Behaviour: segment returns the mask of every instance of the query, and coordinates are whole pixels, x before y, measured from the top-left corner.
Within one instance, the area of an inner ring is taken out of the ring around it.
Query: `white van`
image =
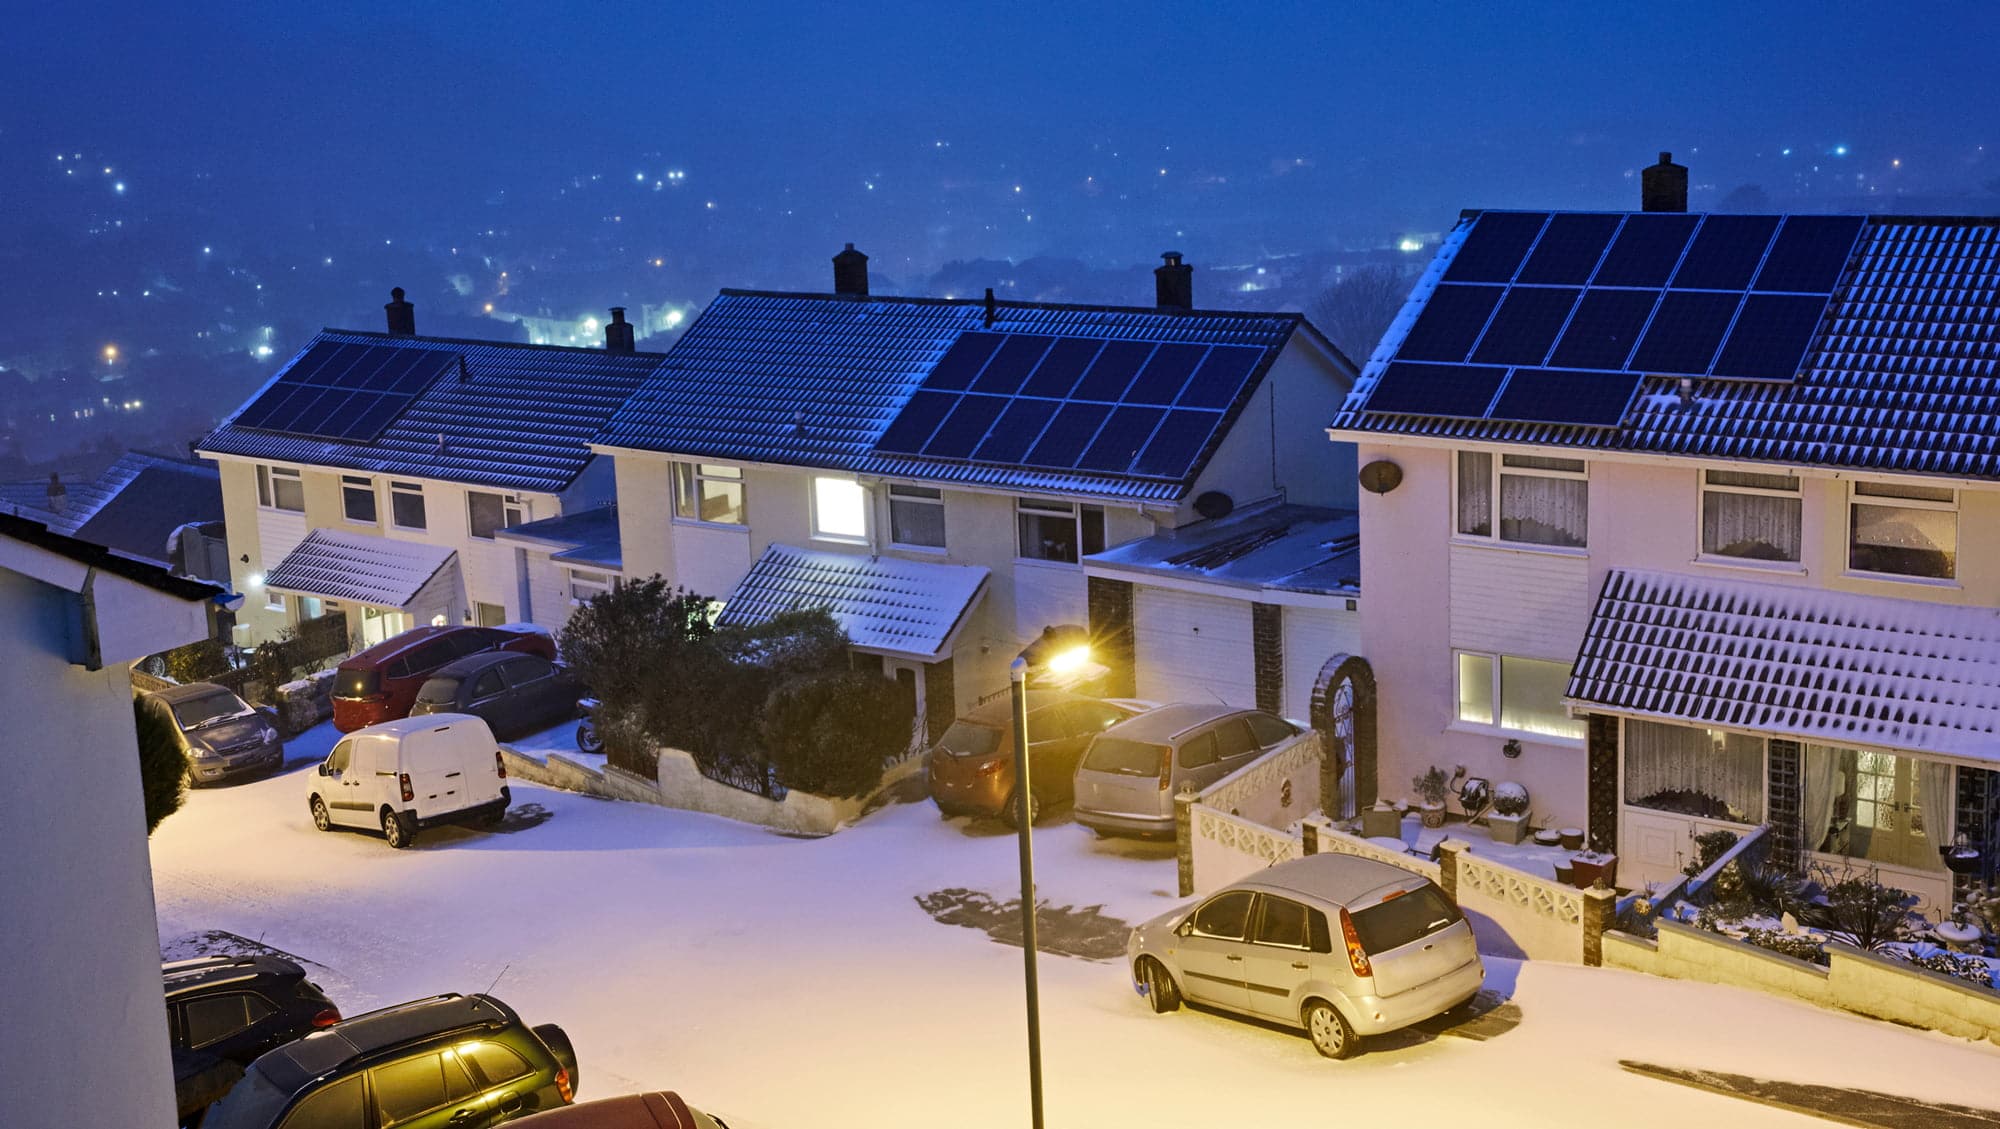
[[[323,832],[338,826],[381,829],[392,848],[409,847],[422,827],[449,822],[476,821],[491,824],[501,820],[511,800],[503,759],[489,727],[481,718],[462,714],[435,714],[380,723],[349,734],[337,743],[310,781],[309,805],[314,823]]]

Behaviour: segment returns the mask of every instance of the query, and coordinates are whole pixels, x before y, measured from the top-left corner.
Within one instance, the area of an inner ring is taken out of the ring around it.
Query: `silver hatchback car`
[[[1340,1060],[1353,1054],[1363,1036],[1393,1031],[1451,1010],[1476,996],[1485,975],[1469,923],[1438,887],[1423,876],[1380,862],[1341,854],[1322,854],[1284,862],[1218,891],[1191,909],[1176,910],[1134,928],[1127,945],[1135,987],[1157,1013],[1175,1010],[1184,999],[1305,1029],[1319,1053]]]
[[[1161,706],[1112,725],[1094,738],[1074,773],[1074,820],[1102,835],[1172,837],[1175,832],[1174,794],[1184,787],[1204,788],[1300,733],[1298,728],[1272,714],[1212,703],[1180,703]]]

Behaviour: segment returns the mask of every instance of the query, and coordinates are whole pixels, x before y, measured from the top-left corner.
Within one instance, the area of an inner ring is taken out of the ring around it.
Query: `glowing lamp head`
[[[1045,664],[1045,671],[1055,675],[1065,675],[1073,673],[1081,669],[1090,662],[1091,652],[1088,644],[1083,644],[1061,651],[1048,658]]]
[[[265,574],[259,572],[250,574],[247,580],[248,586],[254,588],[263,587],[265,580]]]

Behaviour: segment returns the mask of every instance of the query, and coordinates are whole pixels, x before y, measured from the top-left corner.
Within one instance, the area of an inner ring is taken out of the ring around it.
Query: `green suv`
[[[259,1056],[233,1090],[209,1112],[203,1129],[478,1129],[572,1103],[578,1084],[573,1046],[561,1028],[549,1023],[529,1029],[511,1008],[491,996],[452,993],[359,1015]]]

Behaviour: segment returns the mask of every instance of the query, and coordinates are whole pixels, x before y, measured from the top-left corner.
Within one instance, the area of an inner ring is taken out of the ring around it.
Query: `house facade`
[[[1618,853],[1620,886],[1678,875],[1703,831],[1767,826],[1777,857],[1799,866],[1867,870],[1948,909],[1955,879],[1940,852],[1960,842],[1982,852],[1988,879],[2000,797],[2000,464],[1995,442],[2000,336],[1990,310],[2000,283],[2000,220],[1704,216],[1674,210],[1631,214],[1490,212],[1468,215],[1446,240],[1329,432],[1358,445],[1366,491],[1361,498],[1364,649],[1376,679],[1380,794],[1393,798],[1431,764],[1528,787],[1534,824],[1586,828],[1592,847]]]
[[[364,646],[422,624],[537,622],[559,627],[569,609],[529,582],[531,545],[498,538],[508,528],[581,512],[612,501],[611,467],[595,459],[587,442],[661,358],[632,350],[631,328],[615,310],[603,350],[415,336],[413,312],[397,290],[386,334],[325,330],[198,446],[220,469],[230,540],[232,584],[247,597],[238,619],[238,643],[262,643],[287,625],[337,612],[347,616],[347,630]]]
[[[1159,271],[1156,307],[1128,308],[868,296],[865,257],[850,249],[836,258],[834,294],[724,291],[683,335],[657,371],[592,444],[615,459],[622,566],[629,576],[657,575],[724,601],[723,620],[795,607],[833,606],[862,652],[880,655],[886,673],[912,686],[933,736],[979,699],[1005,689],[1007,663],[1048,625],[1090,624],[1111,684],[1131,692],[1131,584],[1090,579],[1084,560],[1101,550],[1203,520],[1202,512],[1276,500],[1327,506],[1352,505],[1352,477],[1326,473],[1319,436],[1284,424],[1322,407],[1332,412],[1351,383],[1351,365],[1298,315],[1194,311],[1189,268],[1174,255]],[[875,625],[905,621],[905,645],[890,644]],[[842,560],[897,562],[886,569],[842,567]]]

